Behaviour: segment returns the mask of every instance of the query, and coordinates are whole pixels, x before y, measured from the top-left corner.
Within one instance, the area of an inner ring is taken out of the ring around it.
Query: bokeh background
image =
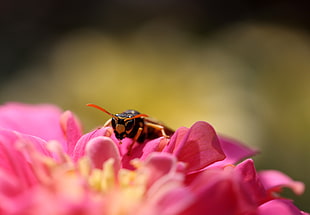
[[[138,0],[92,1],[29,0],[29,1],[0,1],[0,102],[15,101],[31,103],[54,103],[65,109],[69,109],[75,112],[83,122],[85,132],[105,122],[109,117],[96,110],[86,107],[86,103],[96,103],[116,114],[132,107],[163,121],[171,127],[190,126],[197,120],[204,120],[210,122],[218,132],[239,140],[260,150],[261,154],[255,157],[257,169],[277,169],[283,171],[295,179],[304,181],[309,188],[303,196],[298,197],[287,190],[285,196],[295,199],[295,203],[303,210],[310,211],[310,36],[310,17],[308,1],[273,0],[269,1],[212,1]]]

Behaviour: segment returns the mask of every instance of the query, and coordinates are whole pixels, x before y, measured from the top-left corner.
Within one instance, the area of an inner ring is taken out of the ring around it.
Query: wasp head
[[[115,134],[115,137],[120,140],[124,139],[125,137],[129,137],[134,128],[134,127],[136,123],[136,119],[126,118],[122,117],[118,117],[116,114],[116,117],[111,119],[111,124]]]
[[[112,127],[114,131],[115,136],[118,140],[122,140],[126,137],[132,138],[136,135],[139,128],[143,128],[144,124],[144,122],[143,117],[147,117],[147,115],[145,114],[141,114],[137,111],[133,110],[128,110],[122,113],[118,114],[112,114],[107,111],[104,109],[96,105],[92,104],[87,104],[87,106],[95,107],[96,108],[106,113],[112,117],[111,122]]]

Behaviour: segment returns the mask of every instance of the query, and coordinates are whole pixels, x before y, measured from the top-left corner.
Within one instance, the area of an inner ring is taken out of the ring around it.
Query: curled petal
[[[272,191],[277,190],[278,190],[283,187],[287,187],[291,189],[295,194],[300,195],[304,192],[305,187],[304,183],[297,181],[295,181],[288,176],[281,172],[276,170],[265,170],[259,172],[259,176],[266,190]]]
[[[120,169],[121,165],[120,160],[120,155],[118,149],[115,144],[110,138],[102,136],[101,136],[94,138],[89,141],[86,147],[86,153],[90,159],[92,164],[94,168],[102,169],[104,162],[111,158],[115,159],[114,160],[114,169],[116,172]]]
[[[179,127],[172,136],[170,141],[168,145],[163,149],[164,152],[173,153],[175,149],[179,147],[179,143],[180,145],[186,137],[187,134],[189,130],[189,128],[183,127]]]
[[[211,164],[217,161],[223,160],[225,157],[224,153],[221,148],[220,143],[215,131],[212,126],[205,122],[199,121],[194,124],[189,130],[183,128],[175,133],[172,138],[168,146],[162,151],[171,151],[170,143],[173,146],[172,153],[177,156],[178,160],[189,164],[188,167],[188,172],[193,172],[198,171]]]

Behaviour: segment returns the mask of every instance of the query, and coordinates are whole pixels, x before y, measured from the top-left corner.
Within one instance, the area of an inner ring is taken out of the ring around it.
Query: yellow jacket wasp
[[[98,109],[104,112],[113,118],[110,118],[104,125],[103,127],[112,126],[116,138],[121,142],[125,137],[133,139],[132,143],[128,149],[128,153],[130,153],[132,147],[135,142],[142,143],[146,140],[154,139],[162,136],[167,138],[175,132],[173,130],[154,120],[151,120],[146,114],[142,114],[137,111],[133,110],[128,110],[124,112],[117,114],[112,114],[103,108],[97,105],[93,104],[87,104],[87,106],[93,107]]]

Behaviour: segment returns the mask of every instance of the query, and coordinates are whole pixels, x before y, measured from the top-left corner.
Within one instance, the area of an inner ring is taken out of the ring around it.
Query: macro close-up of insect
[[[164,137],[168,138],[175,132],[156,120],[150,119],[148,115],[142,114],[135,110],[128,110],[117,114],[113,114],[109,112],[103,108],[97,105],[93,104],[87,104],[87,106],[93,107],[102,111],[112,117],[112,118],[107,121],[104,125],[104,127],[111,126],[113,129],[116,138],[121,142],[125,138],[130,138],[134,141],[129,145],[128,152],[130,154],[131,149],[135,142],[140,143],[144,143],[145,140],[149,140],[154,139],[160,137]]]

